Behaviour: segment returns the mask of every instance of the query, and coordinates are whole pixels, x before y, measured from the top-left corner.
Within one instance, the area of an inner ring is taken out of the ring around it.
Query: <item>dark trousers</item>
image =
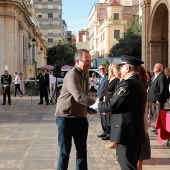
[[[76,151],[77,151],[76,156],[76,170],[87,170],[87,145],[86,140],[87,142],[88,128],[88,123],[87,118],[65,118],[57,117],[56,119],[56,123],[58,127],[58,143],[60,150],[58,161],[58,165],[57,170],[67,170],[69,161],[69,157],[71,149],[72,143],[72,137],[73,137],[75,145]]]
[[[135,146],[135,145],[128,146],[117,143],[116,148],[117,146],[116,151],[118,158],[118,160],[120,164],[121,170],[137,170],[137,164],[139,156],[140,146],[138,145]]]
[[[20,95],[23,95],[22,91],[20,89],[20,84],[15,84],[15,89],[14,96],[16,96],[17,90],[22,94]]]
[[[166,104],[161,102],[158,106],[156,103],[152,103],[152,112],[154,116],[154,118],[157,118],[157,116],[160,110],[162,110],[164,108],[164,104]]]
[[[11,104],[11,100],[10,91],[10,86],[5,86],[7,87],[3,87],[3,103],[6,103],[6,94],[8,97],[8,103]]]
[[[107,119],[106,115],[102,113],[100,113],[101,121],[101,122],[103,133],[104,134],[107,136],[111,136],[110,135],[111,126],[108,126]]]
[[[44,88],[40,88],[40,103],[43,103],[43,97],[45,97],[46,104],[47,103],[49,103],[48,93],[48,89],[46,87]]]

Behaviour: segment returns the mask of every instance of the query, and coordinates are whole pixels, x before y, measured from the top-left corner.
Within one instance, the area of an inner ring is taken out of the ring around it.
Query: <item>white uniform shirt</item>
[[[56,82],[56,77],[54,77],[54,76],[50,74],[49,78],[50,80],[50,85],[53,84],[57,83]]]
[[[15,77],[15,84],[20,84],[21,80],[20,82],[20,78],[17,74]]]

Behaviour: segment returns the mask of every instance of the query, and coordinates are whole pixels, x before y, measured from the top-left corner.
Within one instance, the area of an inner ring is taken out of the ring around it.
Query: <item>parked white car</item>
[[[63,80],[66,74],[70,69],[62,69],[61,71],[61,75],[58,79],[57,77],[57,83],[58,91],[60,92],[62,88],[63,82]],[[96,77],[99,79],[101,76],[101,75],[98,69],[89,69],[89,77],[92,77],[92,73],[95,72],[96,73]]]

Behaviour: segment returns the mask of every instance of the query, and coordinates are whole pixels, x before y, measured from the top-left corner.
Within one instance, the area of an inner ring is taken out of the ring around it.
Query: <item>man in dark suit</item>
[[[111,100],[107,102],[103,102],[99,103],[99,108],[100,112],[112,112],[113,120],[112,124],[113,128],[112,135],[112,139],[116,144],[116,151],[120,165],[122,170],[137,170],[137,165],[142,139],[144,132],[144,115],[147,96],[146,92],[146,88],[143,82],[140,78],[139,74],[140,66],[144,62],[135,57],[129,56],[122,56],[121,76],[123,79],[119,83],[116,91]]]
[[[49,89],[49,75],[45,73],[45,69],[42,69],[41,72],[37,77],[38,81],[39,79],[39,84],[40,98],[40,103],[37,104],[43,104],[43,97],[45,97],[46,105],[50,104],[49,103],[48,93]]]
[[[163,65],[159,63],[158,63],[156,64],[155,65],[153,71],[155,74],[149,86],[148,95],[148,101],[152,103],[152,112],[155,118],[156,118],[159,112],[159,110],[163,109],[168,97],[169,92],[168,91],[167,81],[163,71]],[[156,135],[157,133],[156,129],[151,132],[155,132]]]
[[[165,68],[164,71],[165,77],[166,75],[166,80],[169,94],[168,94],[167,98],[169,101],[170,97],[170,69],[169,68]]]
[[[105,87],[105,83],[107,80],[108,79],[107,68],[105,64],[100,64],[99,69],[102,76],[101,77],[99,80],[99,83],[97,93],[97,97],[99,101],[103,101]],[[107,126],[106,117],[106,115],[102,112],[100,112],[101,122],[102,130],[103,130],[102,134],[98,135],[98,137],[99,137],[103,140],[109,140],[110,138],[110,126]]]

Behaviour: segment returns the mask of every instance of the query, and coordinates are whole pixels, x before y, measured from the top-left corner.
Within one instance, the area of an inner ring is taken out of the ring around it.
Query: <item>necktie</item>
[[[155,76],[154,76],[151,78],[151,82],[153,82],[155,78]]]

